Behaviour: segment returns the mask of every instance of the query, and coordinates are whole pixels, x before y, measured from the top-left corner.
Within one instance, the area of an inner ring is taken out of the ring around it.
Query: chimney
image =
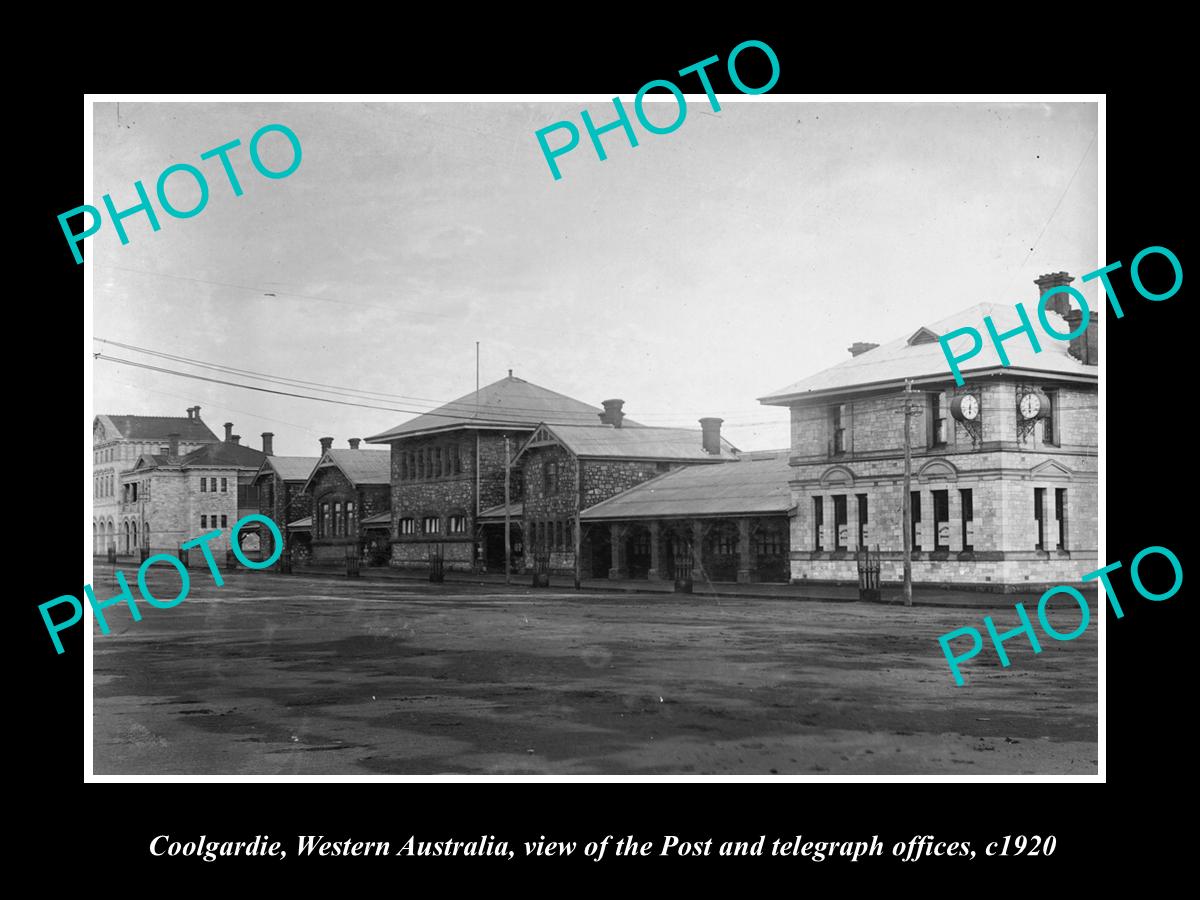
[[[265,432],[262,435],[262,452],[267,456],[273,456],[273,433]]]
[[[181,435],[177,432],[168,433],[169,451],[168,449],[169,456],[174,457],[179,456],[179,443]]]
[[[720,432],[723,418],[707,417],[699,420],[702,430],[702,445],[705,452],[718,456],[721,452],[721,436]]]
[[[198,406],[193,407],[194,413],[192,417],[195,421],[200,421],[200,406],[196,405]]]
[[[334,439],[331,437],[322,437],[320,440],[322,456],[330,450]]]
[[[230,435],[230,443],[234,444],[236,445],[240,443],[240,435]]]
[[[1043,294],[1054,287],[1068,285],[1075,279],[1064,272],[1043,274],[1033,282],[1038,286],[1038,296],[1039,304]],[[1061,292],[1054,295],[1047,303],[1046,308],[1065,318],[1072,307],[1070,294]]]
[[[225,442],[231,442],[232,437],[232,433],[233,423],[231,422],[224,423],[225,433]]]
[[[879,346],[877,343],[863,342],[859,341],[847,348],[853,357],[860,355]]]
[[[602,423],[611,425],[616,428],[620,428],[624,417],[623,408],[623,399],[609,399],[601,402],[605,412],[598,414]]]
[[[361,439],[357,438],[352,438],[348,440],[348,441],[351,450],[358,450]]]
[[[1071,339],[1069,343],[1068,353],[1086,365],[1098,365],[1098,344],[1097,315],[1093,313],[1089,318],[1089,322],[1083,333]],[[1082,320],[1082,311],[1072,307],[1066,314],[1069,333],[1077,330]]]
[[[188,407],[186,411],[188,420],[190,421],[193,420],[194,412],[194,407]]]

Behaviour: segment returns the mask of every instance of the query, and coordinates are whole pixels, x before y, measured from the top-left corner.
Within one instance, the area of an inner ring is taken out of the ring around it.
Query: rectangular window
[[[947,443],[944,397],[944,393],[933,392],[928,395],[929,447],[938,447],[943,446]]]
[[[1042,421],[1043,431],[1043,444],[1055,446],[1060,446],[1060,437],[1058,428],[1059,416],[1059,390],[1049,390],[1045,392],[1049,402]]]
[[[221,484],[221,492],[226,493],[228,492],[227,483],[227,478],[223,476],[220,480]]]
[[[342,515],[342,505],[340,501],[333,502],[333,530],[331,533],[332,536],[340,536],[343,534],[344,522]]]
[[[813,498],[814,504],[813,525],[814,523],[814,549],[818,551],[823,550],[823,529],[824,525],[823,506],[823,497],[817,496]]]
[[[544,469],[544,492],[546,496],[551,496],[557,494],[558,490],[558,466],[556,462],[546,462]]]
[[[227,528],[227,515],[220,515],[220,528]]]
[[[912,491],[910,497],[911,519],[911,549],[920,551],[921,547],[919,539],[920,533],[919,525],[921,521],[921,496],[920,491]]]
[[[203,530],[207,528],[207,515],[200,515],[200,526]]]
[[[564,530],[562,520],[555,521],[555,545],[556,549],[561,550],[564,548]]]
[[[972,489],[960,489],[962,524],[962,543],[964,551],[974,551],[973,538],[973,494]]]
[[[356,514],[355,510],[356,504],[352,501],[347,501],[345,508],[345,519],[343,533],[347,536],[353,536],[356,532]]]
[[[1040,550],[1044,550],[1044,512],[1045,488],[1034,488],[1034,515],[1036,526],[1036,540],[1035,549]]]
[[[324,501],[320,506],[319,532],[317,537],[326,537],[331,534],[330,509],[330,504]]]
[[[411,518],[402,518],[399,522],[399,533],[403,535],[412,535],[416,533],[416,528],[415,519]]]
[[[843,403],[830,408],[832,437],[833,439],[832,450],[835,455],[842,454],[846,451],[845,432],[845,423],[846,407]]]
[[[868,503],[866,494],[857,494],[858,524],[858,546],[863,547],[868,546],[869,536]]]
[[[949,550],[949,509],[948,504],[949,490],[936,490],[932,492],[934,527],[934,550]]]
[[[424,518],[423,523],[423,532],[426,534],[436,534],[440,533],[440,518],[436,516],[429,516]]]
[[[455,534],[462,534],[466,532],[466,517],[462,515],[453,515],[448,518],[448,533]]]
[[[408,474],[407,453],[403,452],[398,452],[399,480],[408,480]]]
[[[834,495],[833,499],[834,521],[834,548],[839,551],[847,549],[848,532],[847,517],[847,495]]]
[[[207,480],[205,477],[201,477],[200,482],[200,492],[206,492],[207,484]]]
[[[1057,549],[1062,550],[1067,550],[1067,513],[1068,509],[1067,494],[1067,489],[1063,488],[1055,488],[1055,498],[1056,514],[1058,522],[1058,532]]]
[[[434,477],[441,477],[443,473],[443,453],[441,447],[436,447],[432,449],[433,459],[433,473]]]

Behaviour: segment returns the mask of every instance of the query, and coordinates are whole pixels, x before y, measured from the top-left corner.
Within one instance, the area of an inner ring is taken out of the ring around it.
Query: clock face
[[[962,415],[966,420],[973,421],[979,416],[979,401],[974,395],[968,394],[962,396],[959,407]]]
[[[1038,396],[1033,393],[1026,393],[1021,398],[1019,404],[1019,410],[1024,419],[1031,419],[1036,417],[1040,411],[1041,407],[1041,402]]]

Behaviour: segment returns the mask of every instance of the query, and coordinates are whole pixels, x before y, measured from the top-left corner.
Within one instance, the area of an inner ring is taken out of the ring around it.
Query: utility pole
[[[505,501],[504,554],[505,582],[507,586],[511,584],[510,530],[510,450],[509,437],[506,433],[504,437],[505,447],[505,478],[504,485]]]
[[[904,418],[904,469],[902,506],[903,532],[903,586],[904,606],[912,607],[911,528],[911,459],[910,434],[912,383],[910,378],[905,380]]]
[[[574,549],[574,588],[578,591],[581,587],[581,506],[582,502],[581,489],[581,471],[582,461],[576,456],[575,461],[575,483],[574,488],[575,500]]]

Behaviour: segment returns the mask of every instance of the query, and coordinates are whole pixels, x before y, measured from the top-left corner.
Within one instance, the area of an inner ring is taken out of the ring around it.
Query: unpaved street
[[[108,610],[114,633],[103,637],[94,626],[94,765],[96,774],[314,774],[545,773],[568,774],[1060,773],[1093,774],[1097,771],[1097,635],[1095,618],[1083,637],[1065,644],[1042,637],[1043,652],[1035,656],[1023,638],[1007,643],[1013,665],[1003,670],[990,648],[964,665],[965,687],[956,687],[935,638],[991,613],[1002,631],[1018,624],[1012,610],[905,608],[864,604],[594,593],[400,581],[389,583],[246,572],[227,575],[224,588],[195,571],[190,598],[171,610],[142,606],[144,619],[134,624],[123,605]],[[1078,620],[1076,610],[1054,620],[1070,632]],[[98,597],[110,596],[111,578],[98,575]],[[173,597],[178,581],[159,592]]]

